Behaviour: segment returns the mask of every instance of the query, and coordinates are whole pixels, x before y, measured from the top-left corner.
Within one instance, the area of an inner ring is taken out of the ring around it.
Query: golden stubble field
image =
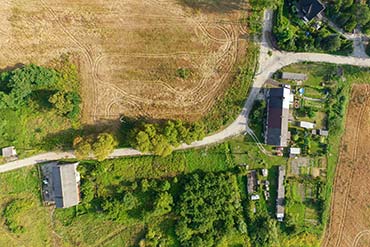
[[[330,221],[328,225],[322,247],[329,247],[333,246],[340,247],[366,247],[370,246],[370,151],[370,85],[354,85],[353,88],[346,120],[345,134],[342,138],[340,154],[333,190],[333,196],[331,204]]]
[[[79,0],[2,0],[0,7],[0,68],[10,67],[20,63],[35,63],[44,65],[66,53],[70,53],[77,57],[82,81],[83,111],[83,123],[95,123],[101,120],[117,119],[121,115],[136,117],[140,116],[158,119],[165,118],[180,118],[188,120],[198,119],[209,109],[230,84],[232,75],[241,59],[245,56],[245,48],[248,43],[246,26],[240,21],[248,15],[244,1],[210,9],[195,9],[185,5],[178,0],[94,0],[89,1]],[[192,72],[187,79],[180,78],[175,72],[180,68],[184,68]]]

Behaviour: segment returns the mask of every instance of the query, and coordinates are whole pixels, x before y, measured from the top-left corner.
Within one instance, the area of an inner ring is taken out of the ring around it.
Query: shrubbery
[[[12,233],[19,234],[23,233],[26,229],[21,225],[21,221],[19,218],[21,214],[28,210],[33,206],[33,202],[29,200],[23,199],[17,199],[12,201],[6,206],[4,210],[3,215],[5,218],[5,224]]]

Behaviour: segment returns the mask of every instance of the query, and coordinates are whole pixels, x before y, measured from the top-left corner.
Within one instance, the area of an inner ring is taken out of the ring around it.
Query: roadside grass
[[[221,96],[218,99],[207,115],[204,116],[201,120],[207,127],[208,133],[216,132],[221,130],[235,120],[240,113],[243,106],[248,95],[253,82],[254,76],[256,71],[258,67],[259,46],[251,41],[248,45],[246,53],[247,55],[245,59],[237,69],[236,75],[226,92]]]

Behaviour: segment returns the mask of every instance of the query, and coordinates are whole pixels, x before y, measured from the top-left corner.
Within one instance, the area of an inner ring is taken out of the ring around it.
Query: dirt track
[[[18,63],[31,63],[45,64],[65,53],[74,53],[80,59],[80,71],[83,85],[84,113],[85,122],[90,123],[107,119],[116,119],[123,114],[127,116],[142,116],[154,118],[175,118],[196,119],[205,113],[229,84],[232,71],[238,62],[245,54],[246,39],[241,37],[246,34],[245,25],[240,22],[247,12],[244,5],[228,9],[216,9],[212,11],[197,11],[180,3],[176,0],[149,0],[145,1],[131,0],[94,0],[90,1],[76,0],[3,0],[0,9],[0,32],[0,68],[14,65]],[[189,79],[182,79],[175,75],[178,68],[187,68],[193,72]]]
[[[369,186],[370,170],[370,121],[370,86],[366,85],[355,85],[353,89],[347,117],[345,133],[342,139],[339,162],[337,167],[334,185],[334,190],[331,207],[331,215],[325,238],[323,242],[323,247],[329,247],[333,246],[340,247],[366,247],[370,246],[370,190]]]

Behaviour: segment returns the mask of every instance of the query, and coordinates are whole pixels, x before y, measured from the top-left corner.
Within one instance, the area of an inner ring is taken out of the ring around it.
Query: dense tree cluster
[[[252,224],[250,224],[250,237],[254,247],[263,247],[267,246],[272,247],[278,247],[280,246],[279,242],[279,238],[278,236],[279,232],[278,227],[275,220],[271,218],[266,214],[260,214],[254,219]]]
[[[188,177],[186,180],[183,193],[181,194],[179,203],[177,209],[177,213],[180,217],[176,228],[176,233],[183,247],[184,246],[192,246],[196,247],[201,246],[215,246],[222,237],[234,228],[238,228],[240,232],[247,234],[247,226],[243,218],[239,192],[238,192],[235,175],[227,174],[229,173],[217,174],[212,173],[202,174],[197,173]]]
[[[10,108],[16,110],[25,105],[26,105],[33,91],[46,90],[54,88],[58,80],[58,74],[55,70],[46,68],[31,64],[11,71],[7,71],[0,74],[0,108]]]
[[[18,110],[22,107],[28,104],[32,96],[35,95],[38,101],[48,101],[53,104],[57,112],[72,119],[76,119],[80,113],[80,106],[81,100],[77,90],[75,91],[67,90],[68,86],[62,85],[73,83],[70,81],[66,81],[66,75],[57,71],[57,70],[30,64],[11,71],[2,72],[0,75],[0,109],[5,109]]]
[[[146,153],[151,152],[157,155],[164,156],[171,154],[174,147],[178,147],[182,143],[187,143],[189,144],[194,141],[203,139],[205,135],[205,128],[203,124],[200,123],[186,124],[179,120],[177,121],[168,121],[165,125],[157,124],[144,124],[134,129],[131,134],[131,145],[141,151]]]
[[[324,24],[319,24],[314,20],[306,24],[299,16],[296,4],[297,1],[290,1],[284,0],[281,7],[280,5],[276,12],[276,23],[273,28],[273,32],[278,47],[285,50],[292,51],[315,51],[336,52],[340,51],[348,53],[352,51],[352,46],[351,42],[343,39],[338,34],[334,33]]]
[[[370,31],[370,0],[365,1],[343,0],[337,0],[335,1],[329,1],[327,5],[327,9],[326,11],[329,17],[334,20],[337,25],[342,28],[348,32],[352,32],[357,27],[361,28],[363,32],[368,34]]]
[[[111,154],[118,143],[112,135],[108,133],[100,133],[97,138],[89,137],[83,138],[79,136],[75,138],[73,142],[73,146],[75,150],[75,154],[78,159],[85,159],[90,157],[91,153],[93,153],[95,157],[99,162],[107,158]]]

